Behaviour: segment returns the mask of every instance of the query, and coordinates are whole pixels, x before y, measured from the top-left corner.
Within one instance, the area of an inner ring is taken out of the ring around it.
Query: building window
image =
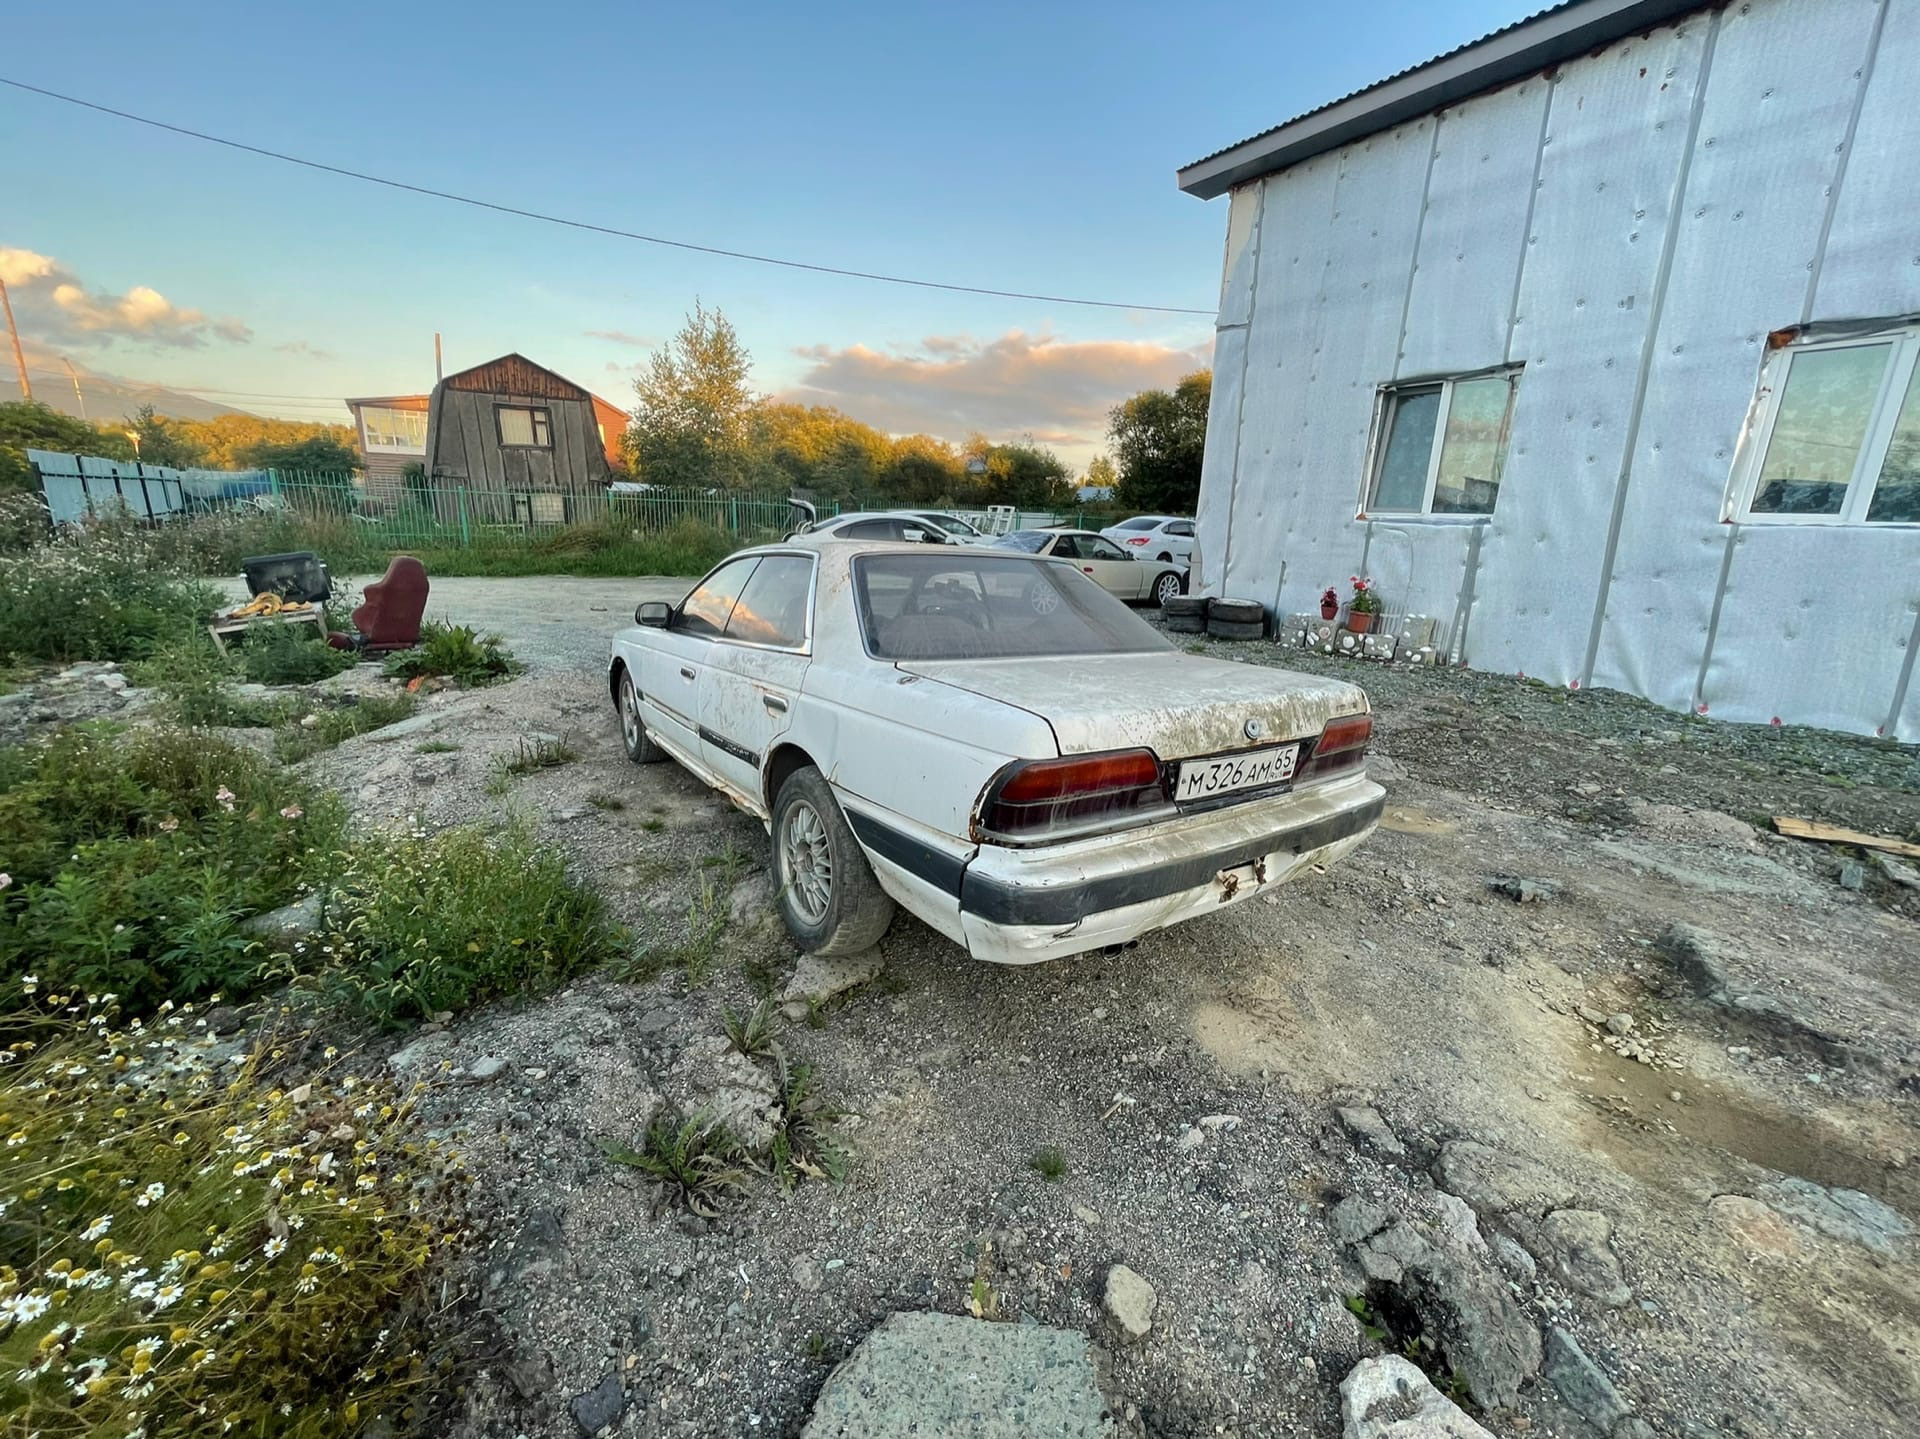
[[[369,450],[394,450],[425,453],[427,418],[426,412],[383,407],[366,407],[360,410],[366,446]]]
[[[500,442],[503,447],[528,447],[551,448],[550,411],[545,408],[513,406],[495,406]]]
[[[1920,333],[1920,324],[1847,335],[1789,339],[1769,351],[1734,472],[1728,518],[1756,522],[1841,523],[1920,523]]]
[[[1485,515],[1493,513],[1509,440],[1518,370],[1383,389],[1375,459],[1365,510],[1371,515]]]

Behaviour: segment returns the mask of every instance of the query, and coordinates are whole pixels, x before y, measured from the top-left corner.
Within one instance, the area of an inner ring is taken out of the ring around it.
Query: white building
[[[1445,652],[1460,662],[1572,686],[1606,685],[1721,718],[1799,722],[1920,740],[1920,191],[1920,0],[1749,0],[1717,7],[1666,0],[1574,0],[1192,164],[1178,178],[1191,195],[1231,195],[1200,520],[1203,590],[1310,613],[1324,588],[1370,573],[1391,610],[1436,616]]]

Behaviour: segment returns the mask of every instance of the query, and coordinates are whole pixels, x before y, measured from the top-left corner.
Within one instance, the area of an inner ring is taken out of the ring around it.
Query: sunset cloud
[[[20,329],[42,341],[56,345],[105,344],[117,340],[162,347],[195,348],[215,339],[240,344],[252,339],[252,331],[239,319],[209,316],[196,309],[181,307],[150,286],[136,285],[119,295],[91,291],[77,276],[53,258],[24,249],[0,247],[0,278],[8,284]]]
[[[587,337],[623,345],[644,348],[656,347],[658,341],[654,338],[617,329],[606,330],[591,330],[584,332]]]
[[[803,404],[830,405],[893,434],[923,432],[957,441],[976,430],[1000,440],[1027,434],[1058,449],[1072,462],[1082,462],[1103,444],[1110,408],[1140,389],[1169,386],[1209,362],[1210,347],[1203,343],[1185,349],[1146,341],[1069,341],[1015,330],[988,341],[965,335],[925,337],[913,350],[889,354],[860,344],[844,348],[813,345],[797,352],[811,367],[779,397]]]

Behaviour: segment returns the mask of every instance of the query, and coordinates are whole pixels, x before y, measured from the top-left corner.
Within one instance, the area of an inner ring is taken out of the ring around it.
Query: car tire
[[[1169,600],[1179,597],[1184,591],[1184,582],[1179,573],[1169,570],[1156,579],[1153,592],[1153,597],[1164,611]]]
[[[801,950],[827,956],[856,953],[872,947],[887,932],[896,905],[880,887],[825,778],[816,767],[809,765],[795,771],[783,782],[773,808],[771,826],[776,904],[789,933]]]
[[[1205,630],[1211,637],[1230,640],[1256,640],[1264,637],[1265,629],[1264,622],[1234,621],[1209,618]]]
[[[1201,635],[1206,634],[1206,622],[1197,616],[1175,615],[1168,614],[1166,618],[1165,627],[1169,633]]]
[[[1255,601],[1215,598],[1209,609],[1209,619],[1237,623],[1264,623],[1265,611],[1261,602]]]
[[[1170,552],[1163,551],[1156,556],[1157,561],[1163,563],[1168,563],[1172,562],[1174,558]]]
[[[633,683],[631,671],[622,666],[616,706],[621,727],[623,744],[630,761],[637,764],[651,764],[666,760],[669,756],[647,736],[639,710],[638,695]]]

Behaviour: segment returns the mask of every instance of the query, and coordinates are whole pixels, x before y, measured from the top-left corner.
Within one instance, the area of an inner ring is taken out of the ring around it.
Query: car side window
[[[1125,551],[1104,538],[1094,537],[1080,541],[1083,548],[1082,557],[1100,560],[1124,560],[1129,558]]]
[[[853,540],[896,540],[901,537],[902,527],[898,520],[877,519],[859,522],[849,525],[839,532],[840,537]]]
[[[1054,557],[1074,559],[1081,557],[1080,543],[1075,537],[1063,535],[1058,537],[1051,552]]]
[[[724,631],[737,599],[760,561],[759,557],[753,556],[724,563],[704,578],[683,603],[676,617],[673,628],[684,633],[708,638],[719,637]]]
[[[1193,523],[1186,521],[1176,521],[1166,526],[1166,533],[1171,536],[1186,538],[1193,537],[1195,532]]]
[[[762,559],[740,593],[725,626],[725,637],[745,643],[793,650],[805,646],[813,561],[803,556],[774,555]]]

